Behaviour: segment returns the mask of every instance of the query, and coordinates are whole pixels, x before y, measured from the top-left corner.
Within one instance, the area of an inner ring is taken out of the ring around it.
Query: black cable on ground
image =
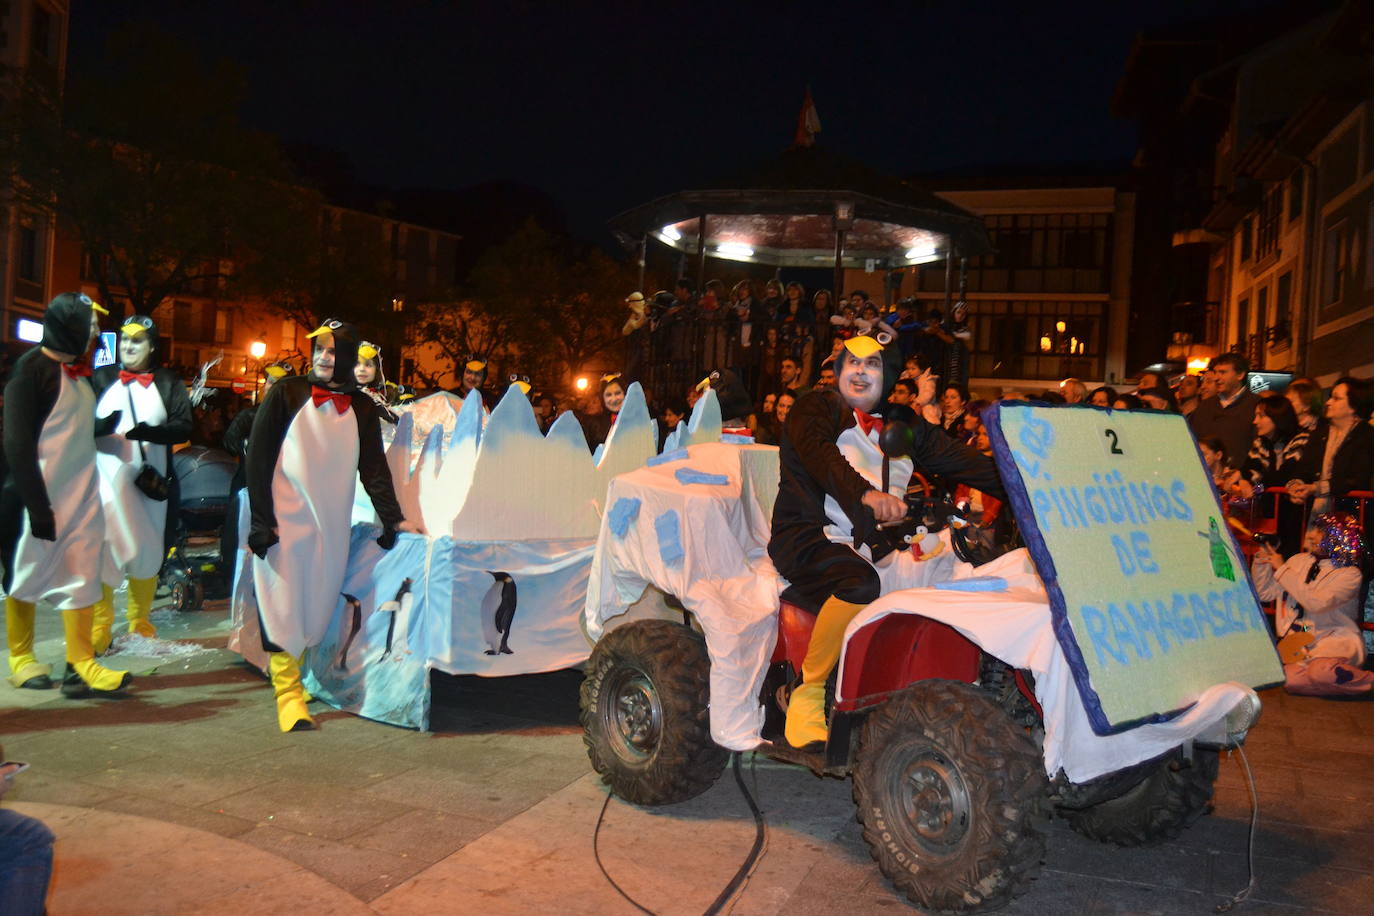
[[[756,829],[755,839],[749,855],[731,880],[706,910],[703,916],[717,916],[743,886],[757,865],[765,846],[766,838],[766,827],[762,812],[746,786],[742,775],[739,752],[732,752],[732,767],[736,782],[754,817]]]
[[[754,843],[746,859],[726,886],[705,911],[704,916],[717,916],[742,887],[757,866],[766,845],[766,826],[762,812],[744,781],[738,751],[732,755],[732,767],[736,782],[754,818],[756,830]],[[599,851],[599,836],[612,795],[608,792],[598,817],[593,836],[593,850],[596,863],[604,878],[624,899],[641,912],[653,916],[658,915],[630,896],[609,874],[601,859]],[[755,776],[755,788],[757,789],[756,772],[754,768],[755,758],[751,758],[751,774]]]
[[[658,916],[652,911],[645,907],[632,898],[608,873],[599,854],[599,836],[606,811],[612,798],[612,794],[608,791],[596,824],[593,837],[593,847],[596,864],[607,881],[624,899],[641,912],[653,916]]]

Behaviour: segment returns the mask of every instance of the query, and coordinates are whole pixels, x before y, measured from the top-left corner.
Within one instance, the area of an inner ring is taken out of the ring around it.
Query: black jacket
[[[769,554],[779,572],[789,579],[794,557],[801,556],[807,543],[817,537],[824,538],[823,529],[830,523],[825,511],[825,495],[832,495],[853,524],[856,543],[869,539],[876,521],[862,502],[864,495],[875,488],[846,460],[836,444],[839,434],[856,423],[854,412],[836,391],[824,389],[809,393],[796,402],[787,419],[779,449],[780,483],[772,520]],[[1000,499],[1006,496],[992,459],[949,438],[941,428],[918,418],[911,425],[915,469],[936,474],[951,482],[966,484]]]
[[[1254,420],[1255,410],[1260,401],[1260,397],[1247,389],[1227,406],[1223,407],[1215,396],[1201,400],[1197,408],[1188,417],[1188,422],[1196,440],[1213,437],[1221,440],[1225,446],[1227,461],[1230,466],[1240,469],[1244,464],[1255,435]]]
[[[1353,490],[1374,490],[1374,429],[1367,421],[1357,420],[1356,424],[1347,434],[1333,458],[1331,470],[1329,492],[1332,497],[1343,496]],[[1291,475],[1308,482],[1317,482],[1321,477],[1330,427],[1329,422],[1323,420],[1311,436],[1304,450],[1300,468]]]

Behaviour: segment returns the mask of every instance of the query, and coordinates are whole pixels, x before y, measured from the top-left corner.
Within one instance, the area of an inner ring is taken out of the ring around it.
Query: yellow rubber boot
[[[63,692],[70,696],[83,695],[82,685],[98,694],[108,694],[122,690],[132,679],[128,672],[106,668],[95,661],[92,640],[93,607],[62,611],[66,642],[66,656],[69,668],[77,675],[78,682],[69,675],[63,686]]]
[[[865,606],[844,601],[832,596],[822,606],[810,639],[802,670],[802,682],[792,693],[788,703],[784,733],[788,744],[800,749],[811,743],[826,741],[828,733],[825,717],[825,683],[838,662],[845,630],[848,624]]]
[[[102,655],[109,649],[113,639],[113,626],[115,613],[114,600],[114,590],[108,585],[102,584],[102,596],[93,607],[92,646],[96,656]]]
[[[128,598],[127,613],[129,632],[149,638],[156,638],[157,632],[149,617],[154,599],[157,585],[157,575],[145,579],[128,578],[127,583]]]
[[[47,689],[52,686],[50,666],[40,663],[33,652],[35,616],[35,604],[9,597],[5,598],[7,644],[9,653],[9,681],[13,686],[34,689]]]
[[[282,732],[309,730],[314,728],[314,723],[308,712],[298,662],[292,655],[286,652],[273,652],[269,658],[269,673],[276,700],[279,726]]]

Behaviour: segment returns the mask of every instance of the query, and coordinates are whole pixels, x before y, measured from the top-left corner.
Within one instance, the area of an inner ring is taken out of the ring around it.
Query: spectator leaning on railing
[[[1325,406],[1326,422],[1319,424],[1305,451],[1304,472],[1288,486],[1289,495],[1297,499],[1314,498],[1313,513],[1328,512],[1332,499],[1344,496],[1353,490],[1368,490],[1374,487],[1374,428],[1368,424],[1374,404],[1370,381],[1344,377],[1336,382]]]

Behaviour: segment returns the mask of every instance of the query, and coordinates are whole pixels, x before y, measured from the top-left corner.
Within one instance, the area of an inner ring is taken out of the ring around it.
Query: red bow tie
[[[145,388],[149,387],[153,382],[153,375],[151,372],[145,373],[135,373],[121,369],[119,373],[119,379],[122,384],[128,385],[135,381],[139,382]]]
[[[67,377],[74,380],[81,377],[89,377],[92,373],[90,365],[83,361],[77,361],[70,363],[65,363],[61,364],[63,372],[67,375]]]
[[[329,401],[333,401],[338,413],[342,414],[347,412],[351,404],[351,393],[337,393],[317,385],[312,385],[312,399],[316,408]]]
[[[884,427],[884,422],[881,418],[872,416],[855,408],[854,412],[859,426],[863,434],[867,436],[875,429],[880,435]]]

